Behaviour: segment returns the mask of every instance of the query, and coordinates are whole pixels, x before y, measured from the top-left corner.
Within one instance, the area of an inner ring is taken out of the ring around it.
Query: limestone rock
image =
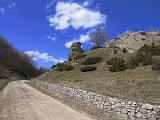
[[[118,37],[113,40],[110,41],[112,42],[107,42],[106,45],[107,48],[108,46],[109,48],[110,44],[115,44],[113,45],[121,49],[125,49],[124,48],[130,52],[133,52],[141,47],[145,44],[150,45],[154,42],[158,44],[160,43],[160,32],[156,31],[145,32],[141,31],[136,32],[128,31],[124,33],[123,34],[118,36]]]
[[[142,117],[142,113],[138,112],[136,115],[137,119],[138,118]]]
[[[69,60],[73,60],[79,55],[83,53],[84,51],[81,47],[81,43],[79,42],[74,42],[71,47],[71,51],[69,52],[68,57]]]

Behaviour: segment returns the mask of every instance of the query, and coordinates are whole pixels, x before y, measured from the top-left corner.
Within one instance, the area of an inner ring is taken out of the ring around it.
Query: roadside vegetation
[[[0,91],[6,86],[9,81],[10,83],[10,80],[8,80],[0,79]]]

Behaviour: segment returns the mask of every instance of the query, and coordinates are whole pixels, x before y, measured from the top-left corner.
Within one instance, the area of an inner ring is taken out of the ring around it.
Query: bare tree
[[[90,41],[95,44],[95,48],[99,48],[103,46],[104,46],[104,44],[108,39],[107,33],[105,29],[103,28],[97,28],[97,29],[90,33],[89,38],[90,36]]]
[[[0,35],[0,68],[1,66],[3,67],[10,71],[18,72],[19,73],[23,75],[28,78],[28,77],[30,78],[34,77],[38,74],[40,74],[41,69],[39,70],[35,65],[31,58],[27,55],[21,52],[15,48],[8,42],[7,41],[4,37],[3,39]]]

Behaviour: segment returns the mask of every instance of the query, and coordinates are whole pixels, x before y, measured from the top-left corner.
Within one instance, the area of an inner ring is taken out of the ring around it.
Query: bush
[[[109,68],[110,71],[113,72],[123,71],[123,70],[127,69],[125,62],[125,60],[120,58],[114,57],[116,58],[113,58],[108,61],[107,62],[108,65],[111,65]]]
[[[143,38],[140,40],[144,41],[147,39]]]
[[[98,46],[94,46],[89,50],[97,50],[95,49],[104,48],[99,46]]]
[[[160,54],[160,46],[155,46],[154,42],[151,46],[147,45],[142,46],[137,52],[137,56],[140,62],[141,63],[145,66],[153,64],[152,63],[152,57],[155,56],[159,56]]]
[[[75,55],[74,60],[76,60],[86,57],[86,54],[80,54],[76,56]]]
[[[116,58],[112,58],[106,62],[108,63],[106,64],[110,65],[114,64],[114,59]]]
[[[57,66],[55,65],[53,65],[52,64],[51,69],[53,69]]]
[[[71,65],[62,63],[58,63],[56,66],[56,70],[59,71],[71,71],[73,68]]]
[[[152,64],[152,69],[156,71],[156,70],[160,70],[160,56],[154,56],[153,58],[152,56],[152,60],[153,66]]]
[[[97,69],[97,67],[93,66],[85,66],[81,68],[80,69],[81,72],[86,72],[93,71]]]
[[[127,53],[128,52],[126,48],[123,48],[122,52],[125,53]]]
[[[141,35],[147,35],[147,33],[145,32],[140,32]]]
[[[139,66],[140,63],[138,58],[136,57],[138,56],[131,56],[127,62],[127,68],[132,69],[133,69]]]
[[[86,59],[80,64],[85,65],[92,65],[97,63],[101,61],[103,59],[100,57],[91,57]]]

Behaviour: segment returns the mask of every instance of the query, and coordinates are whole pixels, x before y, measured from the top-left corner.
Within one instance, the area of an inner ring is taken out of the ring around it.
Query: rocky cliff
[[[110,42],[108,42],[106,43],[106,47],[112,47],[114,43],[114,46],[116,46],[121,49],[125,49],[124,48],[129,51],[132,52],[133,52],[141,47],[145,44],[148,44],[149,45],[153,43],[154,41],[157,45],[158,44],[160,43],[160,32],[156,31],[145,32],[141,31],[135,32],[129,31],[127,31],[121,35],[117,36],[115,39]]]

